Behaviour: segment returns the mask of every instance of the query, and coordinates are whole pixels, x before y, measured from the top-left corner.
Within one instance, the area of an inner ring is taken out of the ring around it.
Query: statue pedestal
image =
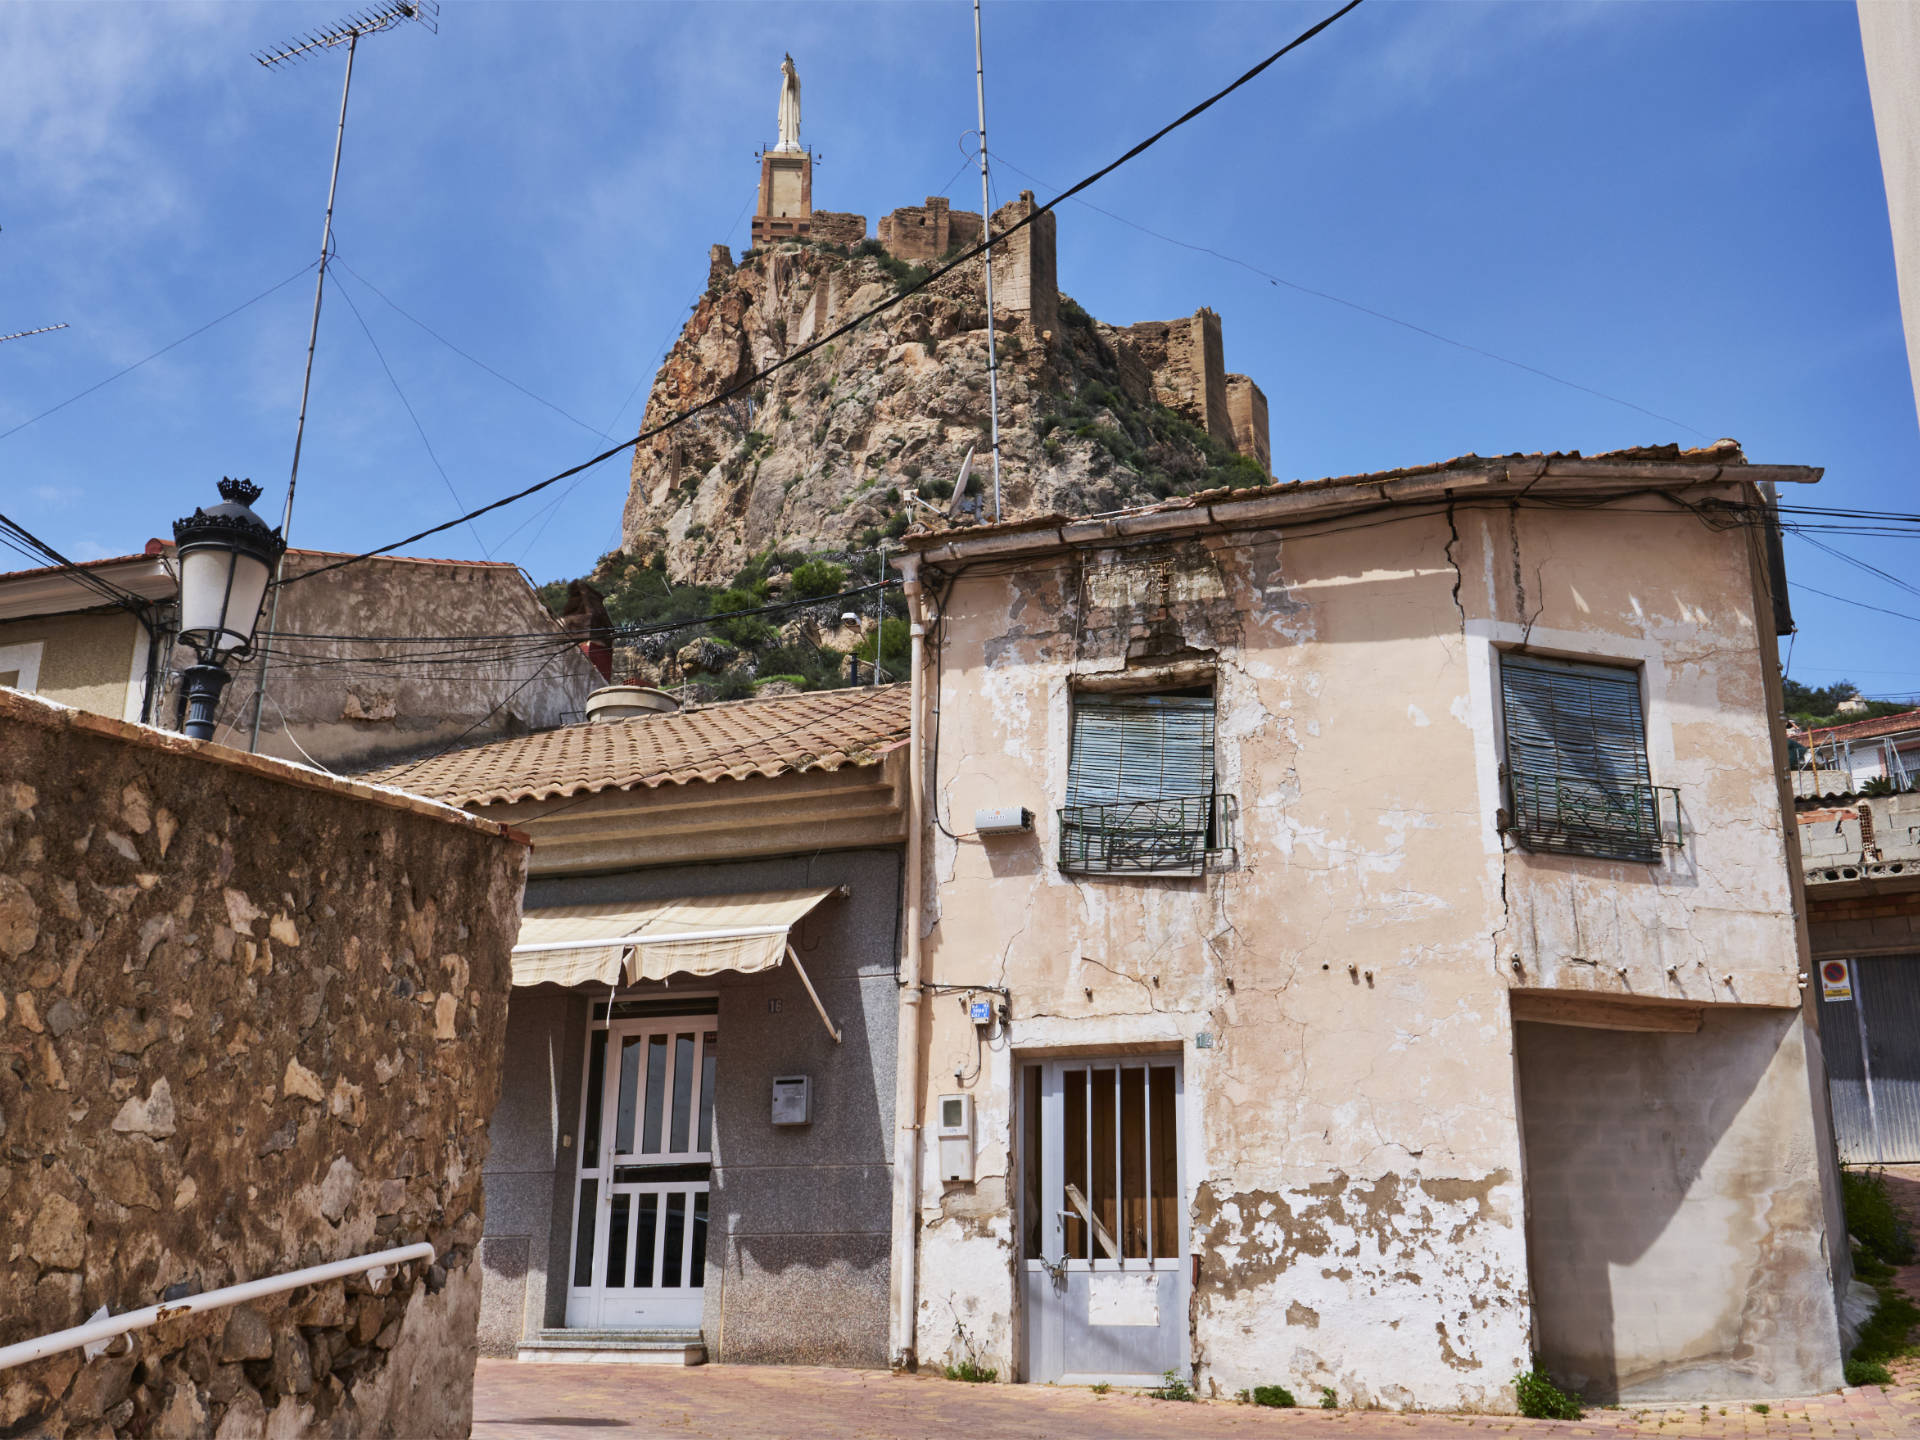
[[[810,234],[812,157],[808,151],[768,149],[762,153],[758,202],[751,229],[752,244],[756,248],[785,239],[805,238]]]

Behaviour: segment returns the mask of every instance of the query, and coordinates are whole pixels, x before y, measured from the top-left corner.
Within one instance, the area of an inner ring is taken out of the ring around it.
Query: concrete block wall
[[[1816,885],[1808,895],[1808,925],[1813,954],[1817,957],[1845,957],[1878,953],[1920,952],[1920,882],[1907,890],[1831,898],[1823,897]]]

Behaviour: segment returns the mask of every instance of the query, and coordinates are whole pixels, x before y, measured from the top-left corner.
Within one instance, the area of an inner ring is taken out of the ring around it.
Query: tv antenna
[[[347,57],[323,226],[323,232],[294,448],[280,531],[283,539],[289,538],[324,288],[332,242],[331,232],[354,60],[359,38],[415,21],[437,35],[438,0],[394,0],[387,4],[362,11],[280,46],[256,53],[253,57],[263,68],[272,69],[345,44]],[[266,633],[260,645],[248,750],[257,752],[272,642],[276,628],[280,581],[285,552],[277,564]]]
[[[982,215],[985,244],[985,296],[987,312],[988,371],[992,451],[993,519],[996,524],[1001,520],[1000,452],[997,391],[997,350],[993,308],[992,241],[992,216],[990,198],[980,0],[972,0],[976,49],[976,84],[979,130],[979,153],[982,188]]]
[[[66,322],[45,326],[5,335],[0,335],[0,344],[8,341],[60,330],[68,328]]]

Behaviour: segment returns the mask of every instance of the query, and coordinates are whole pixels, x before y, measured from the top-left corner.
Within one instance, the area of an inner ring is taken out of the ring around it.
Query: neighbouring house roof
[[[149,601],[171,600],[178,585],[158,541],[149,541],[145,552],[78,562],[72,567],[46,566],[0,573],[0,621],[97,609],[114,604],[97,590],[74,577],[73,570],[84,571],[122,591]]]
[[[1894,714],[1830,726],[1815,728],[1800,732],[1807,744],[1824,744],[1835,741],[1850,741],[1876,738],[1909,731],[1920,730],[1920,708]]]
[[[876,688],[835,690],[708,705],[623,720],[589,722],[442,754],[358,777],[465,807],[574,796],[610,790],[762,776],[872,764],[909,741],[909,686],[897,685]]]

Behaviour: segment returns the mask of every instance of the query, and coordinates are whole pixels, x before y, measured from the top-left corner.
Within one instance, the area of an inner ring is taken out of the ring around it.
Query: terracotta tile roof
[[[1875,738],[1907,731],[1920,730],[1920,710],[1910,710],[1889,715],[1818,728],[1803,732],[1808,743],[1821,743]]]
[[[909,686],[896,685],[872,689],[845,689],[709,705],[645,717],[580,724],[442,754],[355,777],[464,807],[566,797],[607,790],[761,776],[871,764],[908,742]]]

